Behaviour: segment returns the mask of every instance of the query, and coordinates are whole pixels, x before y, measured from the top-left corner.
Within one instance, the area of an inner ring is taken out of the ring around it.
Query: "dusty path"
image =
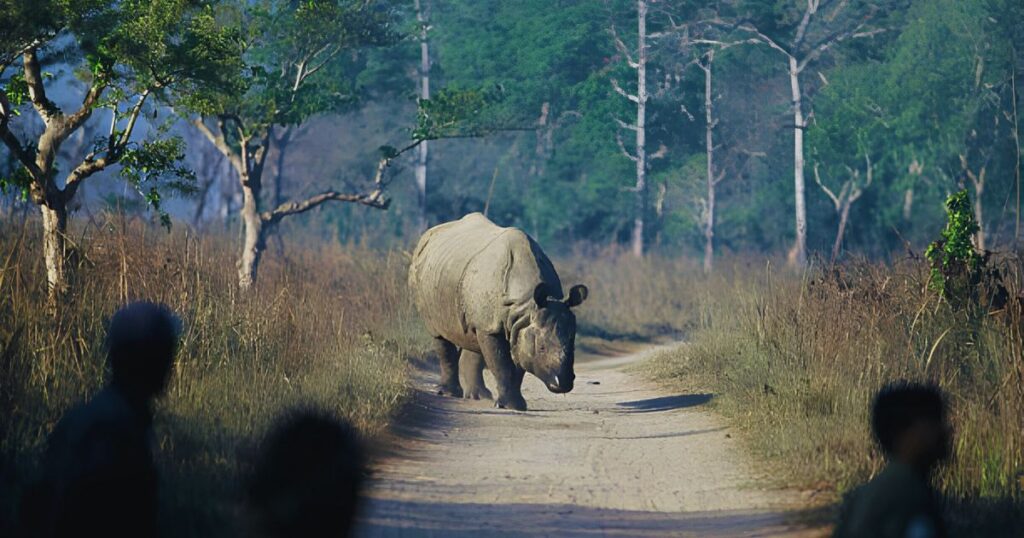
[[[704,407],[712,396],[704,394],[670,395],[624,370],[624,366],[645,359],[648,351],[621,357],[578,362],[576,390],[566,396],[549,393],[538,380],[528,375],[522,391],[531,409],[525,414],[493,409],[489,403],[438,397],[426,392],[432,379],[418,379],[421,391],[401,433],[401,451],[379,463],[357,536],[745,536],[816,535],[798,529],[787,506],[793,497],[757,487],[757,481],[727,427]]]

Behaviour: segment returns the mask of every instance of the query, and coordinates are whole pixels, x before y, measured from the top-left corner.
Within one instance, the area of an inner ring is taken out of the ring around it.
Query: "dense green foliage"
[[[5,21],[16,21],[0,36],[0,89],[5,105],[0,107],[0,130],[4,130],[5,149],[22,162],[0,173],[0,189],[16,191],[22,199],[32,198],[38,204],[75,179],[80,180],[119,164],[120,174],[156,211],[161,210],[158,186],[188,193],[193,174],[178,163],[184,156],[184,140],[158,125],[157,119],[160,106],[172,105],[204,91],[237,91],[230,78],[240,65],[231,54],[237,35],[233,29],[218,23],[213,3],[195,0],[30,2],[10,0],[0,4]],[[58,152],[63,141],[77,130],[85,130],[90,118],[93,126],[102,121],[105,133],[90,132],[90,153],[84,158],[66,155],[56,168],[39,165],[37,151],[45,151],[51,143]],[[84,94],[80,106],[66,107],[55,98],[72,87]],[[154,110],[149,122],[155,128],[141,137],[133,132],[139,118]],[[55,140],[40,140],[38,119],[50,126]],[[37,56],[42,68],[19,65],[28,51]],[[32,77],[41,77],[38,88],[30,92]],[[68,202],[76,191],[74,187],[62,191]],[[22,113],[34,105],[38,118]],[[66,119],[69,132],[62,132],[58,124]],[[100,113],[107,108],[114,114]]]
[[[714,84],[716,168],[726,174],[718,192],[716,243],[721,250],[780,252],[792,242],[793,162],[791,100],[784,55],[764,42],[771,39],[786,51],[798,34],[805,38],[792,52],[812,59],[800,74],[807,125],[808,231],[811,250],[826,250],[834,241],[840,213],[814,178],[837,195],[845,187],[864,191],[850,207],[844,248],[880,256],[910,246],[923,249],[943,222],[942,201],[965,187],[979,203],[974,210],[987,248],[1005,248],[1016,235],[1019,112],[1024,61],[1024,8],[1010,0],[823,2],[801,35],[805,2],[732,0],[711,6],[679,0],[659,3],[649,14],[647,151],[650,156],[647,243],[672,252],[690,252],[699,247],[704,154],[703,74],[692,65],[695,55],[713,45],[689,43],[681,35],[736,43],[754,35],[735,26],[741,21],[761,31],[763,40],[730,46],[716,55]],[[627,240],[634,209],[629,195],[635,168],[616,142],[631,137],[616,121],[631,122],[633,105],[613,90],[613,80],[632,93],[637,81],[612,33],[633,47],[636,37],[636,1],[581,2],[422,0],[426,26],[418,24],[412,2],[212,2],[205,8],[223,28],[221,46],[233,46],[247,67],[242,73],[205,61],[191,79],[208,80],[212,68],[228,74],[227,83],[179,93],[176,111],[193,111],[225,122],[227,143],[237,144],[237,135],[258,139],[271,128],[309,124],[287,143],[287,167],[276,171],[290,193],[308,193],[332,178],[369,177],[381,146],[403,148],[409,140],[489,134],[485,139],[446,140],[431,146],[427,203],[429,221],[444,221],[486,206],[497,221],[522,226],[546,243],[621,244]],[[411,170],[400,168],[390,187],[395,210],[380,214],[353,207],[301,218],[293,224],[330,237],[405,243],[417,219]],[[32,23],[37,11],[9,1],[2,10],[23,16],[2,42],[20,44],[37,32],[65,35],[104,19],[103,3],[65,10],[67,21]],[[434,100],[415,117],[420,32],[426,28]],[[479,127],[429,131],[440,107],[450,104]],[[85,39],[73,47],[84,73],[98,46]],[[12,103],[24,93],[18,76],[0,75]],[[813,46],[837,35],[846,36],[817,53]],[[193,139],[191,153],[209,151],[202,139]],[[502,134],[480,125],[514,127]]]
[[[956,276],[961,276],[969,280],[975,280],[972,276],[979,270],[983,259],[976,251],[972,243],[973,235],[980,230],[972,212],[968,192],[964,190],[949,196],[946,202],[947,223],[941,234],[942,240],[931,243],[924,253],[931,264],[929,287],[947,298],[953,293],[949,279]]]

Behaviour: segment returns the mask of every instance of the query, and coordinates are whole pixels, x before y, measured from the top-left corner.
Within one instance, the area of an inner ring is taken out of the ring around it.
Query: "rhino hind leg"
[[[458,397],[462,397],[463,393],[462,389],[459,383],[459,351],[455,345],[441,337],[436,337],[435,342],[439,358],[441,378],[437,390],[438,395]]]
[[[495,401],[495,407],[525,411],[527,407],[526,402],[521,393],[521,385],[525,372],[515,364],[512,360],[508,342],[502,336],[490,335],[480,335],[478,339],[485,362],[495,379],[497,386],[497,397]]]
[[[485,366],[483,355],[469,350],[463,349],[459,359],[459,378],[463,393],[463,398],[476,400],[485,399],[489,400],[493,398],[491,393],[487,388],[484,382],[483,375],[483,370]]]

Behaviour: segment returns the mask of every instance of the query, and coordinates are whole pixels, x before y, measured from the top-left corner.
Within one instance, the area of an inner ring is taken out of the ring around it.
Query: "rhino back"
[[[442,336],[463,347],[466,339],[465,318],[460,296],[461,283],[471,260],[505,230],[495,225],[480,214],[471,214],[461,219],[436,226],[424,233],[415,249],[410,269],[409,282],[416,306],[429,330],[437,336]]]
[[[510,326],[512,317],[523,314],[532,303],[533,291],[539,282],[546,282],[552,296],[562,298],[561,284],[551,262],[533,239],[519,229],[498,227],[478,212],[459,220],[434,227],[423,236],[414,254],[410,274],[410,281],[417,307],[430,330],[460,346],[475,350],[475,332],[497,333]]]

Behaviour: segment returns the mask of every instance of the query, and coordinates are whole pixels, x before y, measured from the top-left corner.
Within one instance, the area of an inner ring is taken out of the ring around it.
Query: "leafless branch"
[[[379,209],[386,209],[389,204],[389,200],[383,198],[375,191],[368,194],[353,194],[341,193],[332,190],[323,192],[301,201],[293,201],[282,204],[272,211],[264,213],[261,217],[265,222],[275,223],[287,216],[303,213],[329,201],[357,203]]]
[[[819,165],[817,162],[813,168],[815,181],[832,201],[837,211],[841,209],[841,199],[828,187],[821,181],[819,170]]]
[[[619,37],[613,24],[610,29],[616,49],[625,57],[629,66],[634,69],[639,68],[639,64],[633,57],[629,49]]]
[[[612,118],[620,128],[636,131],[638,130],[638,126],[634,124],[625,122],[617,118]]]
[[[193,119],[191,123],[196,127],[198,131],[206,137],[224,156],[228,158],[232,165],[239,172],[242,168],[242,163],[239,156],[237,155],[226,141],[223,135],[223,130],[219,128],[220,132],[214,133],[205,122],[202,118],[198,117]],[[219,120],[218,125],[223,124]]]
[[[802,58],[798,64],[797,70],[801,72],[805,69],[807,65],[815,60],[832,47],[844,41],[851,39],[858,39],[873,36],[885,32],[887,29],[881,28],[863,31],[859,30],[865,25],[861,24],[856,29],[838,35],[833,38],[823,42],[809,52]]]
[[[47,98],[42,76],[41,69],[35,48],[30,48],[23,53],[24,71],[24,78],[27,85],[30,100],[47,127],[56,119],[63,117],[59,107]]]
[[[638,160],[636,156],[633,155],[627,150],[621,137],[621,133],[617,131],[616,134],[616,141],[618,146],[620,150],[626,157],[635,162]]]
[[[43,175],[35,162],[25,150],[20,141],[7,127],[7,120],[5,116],[0,122],[0,137],[11,152],[18,160],[29,172],[34,179],[38,179]]]
[[[69,133],[78,129],[88,120],[96,106],[103,92],[106,88],[106,84],[95,82],[90,87],[83,99],[82,107],[67,118],[66,129]]]
[[[611,84],[615,92],[625,97],[629,100],[635,103],[639,104],[639,97],[635,95],[629,93],[622,88],[621,87],[616,79],[611,79]]]

